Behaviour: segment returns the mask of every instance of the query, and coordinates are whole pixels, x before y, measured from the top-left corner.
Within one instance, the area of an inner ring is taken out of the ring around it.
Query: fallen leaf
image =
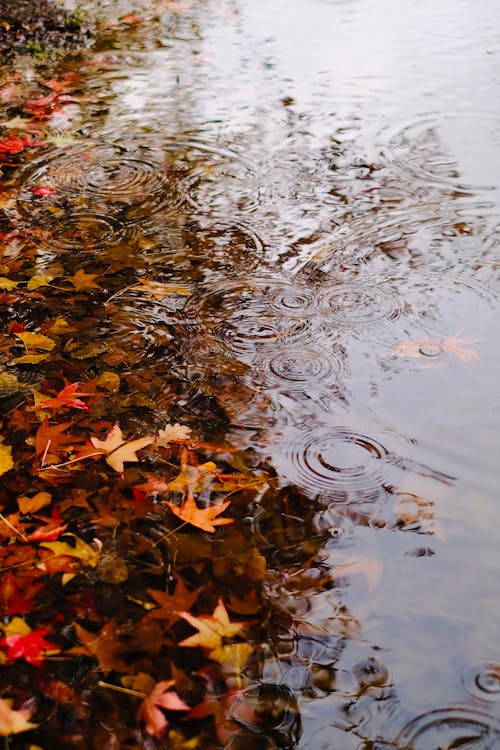
[[[225,525],[233,522],[233,518],[218,518],[230,504],[230,500],[224,502],[219,505],[211,506],[201,509],[196,504],[192,494],[188,493],[187,499],[181,506],[177,506],[169,502],[166,503],[172,512],[183,521],[203,530],[209,532],[215,532],[217,525]]]
[[[53,350],[56,344],[55,341],[44,335],[30,332],[26,332],[15,334],[23,343],[27,350],[31,348],[49,352]]]
[[[181,577],[176,584],[175,592],[172,594],[162,591],[151,589],[147,589],[149,594],[159,606],[148,613],[147,617],[153,619],[163,620],[166,628],[168,628],[181,618],[180,611],[189,611],[197,599],[201,591],[201,587],[191,592],[185,585]]]
[[[395,357],[431,357],[436,356],[443,352],[447,352],[455,355],[462,361],[470,361],[478,356],[474,350],[467,348],[467,345],[477,343],[478,340],[473,340],[461,339],[451,336],[441,340],[427,335],[416,339],[411,339],[398,345],[394,351]]]
[[[33,610],[35,602],[35,596],[44,585],[40,583],[32,583],[22,579],[22,588],[13,572],[9,571],[3,575],[0,584],[0,611],[8,616],[27,614]]]
[[[163,283],[151,281],[141,279],[139,284],[132,287],[132,289],[151,294],[155,299],[162,300],[167,297],[176,294],[183,296],[191,296],[192,292],[188,285]]]
[[[0,640],[0,647],[5,649],[7,662],[11,662],[21,658],[35,666],[41,666],[44,656],[44,652],[49,651],[56,654],[60,649],[57,645],[46,640],[45,636],[51,631],[46,627],[32,630],[27,633],[7,635]]]
[[[42,286],[48,286],[50,282],[53,278],[52,276],[42,275],[33,275],[29,280],[27,284],[27,289],[31,291],[36,289]]]
[[[89,396],[94,394],[78,392],[78,390],[80,383],[76,382],[66,386],[53,397],[37,404],[37,407],[41,409],[54,409],[56,412],[59,408],[68,407],[89,411],[88,405],[76,396]]]
[[[30,138],[20,137],[10,133],[4,140],[0,140],[0,153],[16,154],[19,153],[28,147],[40,145],[40,142]]]
[[[235,623],[230,621],[227,611],[221,598],[219,598],[217,605],[212,615],[203,615],[196,617],[185,611],[178,614],[200,632],[185,639],[179,643],[179,646],[190,647],[200,647],[208,650],[213,651],[221,647],[223,638],[231,638],[238,633],[244,627],[246,623],[240,622]]]
[[[137,717],[139,721],[144,721],[145,725],[145,729],[147,733],[159,739],[163,736],[168,724],[168,720],[161,709],[165,709],[171,711],[189,711],[190,707],[174,692],[170,689],[175,684],[175,680],[159,681],[143,702],[138,712]]]
[[[44,185],[46,186],[42,186],[35,188],[33,188],[31,192],[35,195],[45,197],[53,195],[56,193],[56,190],[50,186],[48,185]]]
[[[77,291],[81,291],[83,289],[96,289],[100,290],[103,288],[94,282],[94,279],[98,278],[99,274],[88,274],[82,269],[78,269],[72,277],[65,277],[67,281],[68,281],[74,286]]]
[[[124,462],[138,462],[139,460],[136,455],[137,451],[155,442],[156,437],[145,437],[126,442],[123,438],[122,432],[117,422],[110,431],[104,441],[98,439],[94,437],[90,438],[91,443],[97,450],[105,455],[105,459],[108,464],[119,473],[124,473]]]
[[[14,464],[11,453],[12,453],[12,447],[5,445],[0,441],[0,475],[4,474],[8,471],[13,468]]]
[[[9,291],[15,288],[18,284],[18,282],[4,277],[0,277],[0,289]]]
[[[159,430],[158,437],[158,445],[167,445],[171,442],[187,441],[191,435],[191,429],[184,425],[177,423],[171,424],[167,424],[165,428]]]
[[[32,497],[22,496],[17,498],[17,503],[22,514],[33,513],[48,505],[52,502],[52,495],[42,490]]]
[[[40,546],[51,550],[57,556],[62,556],[76,558],[94,568],[97,564],[101,553],[101,549],[92,547],[75,535],[66,535],[74,538],[74,546],[64,541],[43,541]]]
[[[16,734],[36,728],[38,725],[30,722],[31,710],[27,709],[22,709],[14,710],[11,706],[11,702],[0,698],[0,736],[8,736],[12,734]]]

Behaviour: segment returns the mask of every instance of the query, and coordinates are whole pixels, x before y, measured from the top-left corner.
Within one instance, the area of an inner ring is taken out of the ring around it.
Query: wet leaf
[[[0,441],[0,475],[4,474],[8,471],[13,468],[14,464],[12,457],[12,447],[5,445]]]
[[[181,618],[180,611],[189,611],[197,599],[202,589],[199,588],[191,592],[185,585],[183,579],[179,578],[176,584],[175,592],[171,595],[166,592],[153,589],[147,589],[148,593],[157,603],[158,607],[149,612],[147,617],[153,619],[163,620],[168,628]]]
[[[8,736],[14,734],[18,734],[36,728],[38,725],[29,721],[32,712],[28,709],[22,709],[14,710],[11,706],[11,702],[0,698],[0,736]]]
[[[225,525],[233,522],[233,518],[218,518],[230,504],[230,500],[226,501],[219,505],[211,506],[201,509],[197,506],[192,494],[188,493],[187,499],[182,506],[177,506],[169,502],[166,503],[172,512],[183,521],[207,532],[215,532],[216,526]]]
[[[35,196],[46,197],[53,195],[57,192],[55,189],[48,185],[43,185],[45,186],[40,186],[32,189],[32,192]]]
[[[56,394],[56,396],[38,403],[37,407],[41,409],[52,409],[56,411],[61,408],[65,407],[85,410],[89,412],[89,408],[86,403],[76,396],[89,396],[94,394],[79,392],[80,382],[74,382],[76,383],[69,384]]]
[[[52,502],[52,496],[50,493],[42,491],[32,497],[22,496],[17,498],[19,508],[22,514],[33,513],[48,505]]]
[[[46,541],[41,543],[40,546],[51,550],[57,556],[62,556],[76,558],[88,565],[92,567],[96,566],[100,557],[101,549],[92,547],[75,535],[70,535],[74,540],[74,546],[64,541]]]
[[[100,290],[103,288],[97,285],[94,280],[100,276],[97,274],[88,274],[82,269],[78,269],[72,277],[66,277],[66,280],[70,282],[74,286],[77,291],[81,291],[83,289],[96,289]]]
[[[41,666],[44,657],[46,652],[57,653],[60,649],[57,645],[46,640],[45,636],[50,632],[50,628],[41,628],[34,630],[30,630],[26,633],[16,634],[8,634],[0,640],[0,648],[5,649],[7,662],[11,662],[21,658],[35,666]]]
[[[53,279],[53,276],[41,275],[35,275],[30,278],[27,284],[27,290],[34,290],[40,287],[44,286],[48,286]]]
[[[18,284],[18,282],[4,277],[0,277],[0,289],[9,291],[10,290],[14,289]]]
[[[223,638],[230,638],[239,633],[246,623],[236,622],[231,622],[228,615],[227,611],[221,598],[219,598],[218,603],[212,615],[203,615],[196,617],[185,611],[179,613],[179,615],[200,632],[187,638],[180,642],[178,646],[191,647],[200,647],[209,651],[213,651],[219,648],[223,645]]]
[[[185,441],[189,439],[191,435],[191,430],[187,426],[177,423],[172,424],[167,424],[165,428],[159,430],[158,437],[158,445],[167,445],[171,442]]]
[[[49,352],[53,350],[56,345],[55,341],[44,335],[30,332],[25,332],[15,334],[24,344],[27,350],[32,349],[37,349]]]
[[[16,615],[27,614],[33,610],[35,602],[35,596],[44,585],[40,583],[32,583],[22,578],[22,588],[12,571],[9,571],[2,576],[0,583],[0,609],[3,614],[12,615]]]
[[[167,297],[176,294],[183,296],[191,296],[192,293],[190,288],[186,285],[180,284],[170,284],[145,280],[140,279],[140,284],[131,287],[134,289],[142,292],[151,294],[155,299],[162,300]]]
[[[137,451],[155,442],[156,437],[145,437],[126,442],[123,438],[122,432],[117,422],[110,431],[104,441],[94,437],[89,438],[92,444],[97,451],[102,452],[106,461],[116,472],[123,473],[125,462],[138,462],[139,460],[136,455]]]
[[[16,154],[19,153],[25,149],[39,144],[40,142],[30,138],[17,136],[13,134],[9,134],[6,139],[0,140],[0,153]]]
[[[138,720],[145,723],[145,729],[147,733],[159,739],[163,736],[168,725],[168,720],[161,709],[173,711],[189,711],[190,707],[174,692],[170,689],[175,685],[175,680],[159,681],[142,704],[137,715]]]

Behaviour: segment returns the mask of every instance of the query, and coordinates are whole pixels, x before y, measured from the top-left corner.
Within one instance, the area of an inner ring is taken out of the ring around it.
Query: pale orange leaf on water
[[[163,736],[168,725],[168,721],[165,715],[161,709],[165,709],[169,711],[189,711],[190,707],[171,689],[175,683],[174,679],[166,681],[159,681],[143,702],[138,712],[137,716],[138,720],[145,722],[145,729],[147,733],[159,739]]]
[[[10,701],[0,698],[0,736],[6,737],[13,734],[16,734],[36,728],[38,725],[30,722],[31,710],[27,709],[20,709],[16,710],[12,709]]]
[[[179,613],[182,618],[200,632],[185,639],[179,643],[179,646],[190,647],[199,647],[213,651],[219,649],[223,644],[223,638],[231,638],[238,633],[247,624],[243,622],[231,622],[229,616],[222,599],[220,597],[214,612],[210,615],[203,615],[196,617],[185,611]]]
[[[444,339],[438,339],[428,335],[415,339],[411,339],[398,345],[394,351],[395,357],[421,357],[436,356],[444,352],[447,352],[454,355],[461,360],[465,362],[478,357],[477,353],[473,349],[467,348],[469,345],[477,343],[478,340],[460,339],[454,336],[450,336]]]
[[[108,465],[118,472],[124,473],[124,462],[138,462],[139,460],[136,455],[137,451],[155,442],[157,437],[144,437],[129,441],[125,441],[121,430],[117,422],[107,435],[105,440],[100,440],[94,436],[90,438],[91,443],[97,451],[103,454]]]
[[[230,500],[226,501],[219,505],[210,506],[202,509],[198,508],[192,494],[188,493],[186,501],[181,506],[177,506],[169,502],[166,503],[172,512],[183,521],[207,532],[215,532],[217,525],[225,525],[233,522],[233,518],[218,518],[230,504]]]
[[[156,299],[160,301],[169,296],[176,294],[183,296],[191,296],[192,293],[190,287],[184,284],[175,284],[158,282],[140,279],[139,284],[132,287],[134,289],[144,293],[148,293]]]

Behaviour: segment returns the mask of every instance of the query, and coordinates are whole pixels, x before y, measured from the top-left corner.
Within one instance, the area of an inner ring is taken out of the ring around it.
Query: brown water
[[[305,750],[500,748],[498,435],[500,184],[500,7],[497,0],[397,0],[237,0],[133,5],[125,0],[102,6],[108,20],[137,9],[144,19],[127,31],[106,30],[82,62],[83,96],[38,130],[54,138],[52,147],[27,163],[16,178],[22,189],[16,209],[24,222],[50,231],[51,239],[37,251],[36,273],[110,273],[115,309],[112,326],[100,316],[81,338],[95,346],[126,340],[131,352],[130,369],[142,377],[176,377],[187,394],[177,408],[180,422],[200,392],[215,406],[204,408],[206,435],[252,451],[276,472],[280,487],[291,485],[315,508],[312,517],[275,539],[255,512],[251,521],[271,563],[265,594],[302,624],[285,635],[275,632],[263,646],[262,667],[249,700],[264,700],[258,691],[276,691],[285,708],[262,747],[292,746]],[[132,274],[148,280],[186,285],[192,295],[151,302],[129,287]],[[30,188],[42,182],[53,185],[58,193],[43,203],[34,201]],[[336,585],[318,588],[314,575],[329,575]],[[314,565],[303,564],[308,541],[315,547]],[[223,430],[216,409],[228,416]]]

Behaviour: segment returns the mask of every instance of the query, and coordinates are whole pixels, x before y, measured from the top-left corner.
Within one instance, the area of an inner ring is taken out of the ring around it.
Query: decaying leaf
[[[162,620],[167,628],[181,618],[180,611],[189,611],[197,599],[201,591],[201,587],[191,592],[185,585],[181,577],[179,578],[176,585],[175,592],[172,594],[162,591],[151,589],[147,590],[149,594],[154,600],[157,603],[158,607],[150,611],[147,616],[148,618]]]
[[[159,681],[142,704],[137,715],[138,720],[145,722],[145,728],[147,733],[159,739],[163,736],[168,724],[167,718],[161,709],[165,709],[171,711],[189,711],[190,707],[174,692],[170,689],[175,685],[175,680]]]

